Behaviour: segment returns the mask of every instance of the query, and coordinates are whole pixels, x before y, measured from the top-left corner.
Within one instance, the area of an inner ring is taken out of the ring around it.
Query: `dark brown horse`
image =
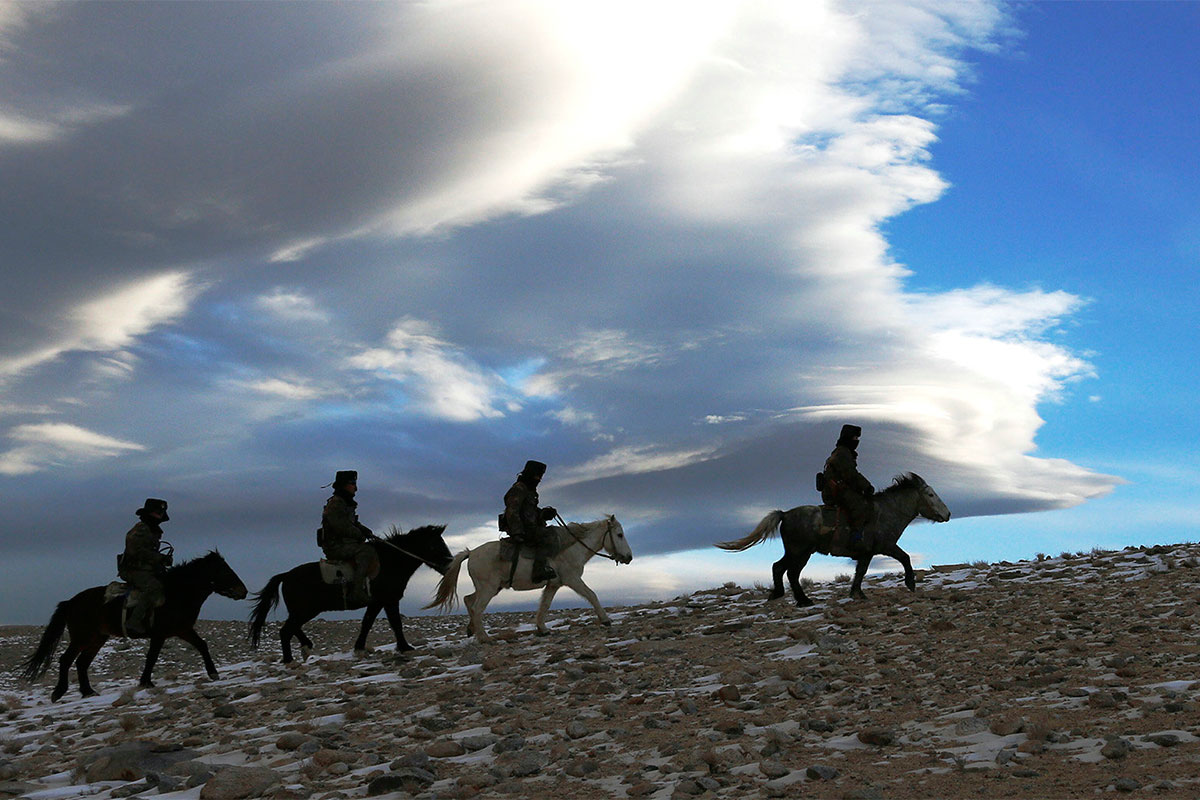
[[[872,544],[865,552],[831,549],[833,528],[825,524],[821,506],[800,506],[786,511],[776,510],[769,512],[751,533],[741,539],[714,545],[728,551],[743,551],[780,531],[784,546],[784,556],[773,565],[773,587],[770,600],[784,596],[783,575],[787,574],[797,605],[802,607],[813,604],[805,593],[799,580],[800,573],[813,553],[851,557],[857,562],[850,593],[853,598],[863,598],[862,580],[874,555],[884,555],[896,559],[905,570],[905,585],[910,591],[915,590],[915,579],[909,555],[897,545],[905,528],[918,516],[937,522],[949,521],[951,513],[935,491],[917,474],[907,473],[896,478],[892,485],[873,496],[874,513],[863,538]]]
[[[176,637],[188,642],[201,654],[208,675],[215,679],[218,673],[206,643],[193,629],[201,607],[213,592],[239,601],[247,595],[246,587],[220,554],[214,550],[202,557],[184,562],[167,570],[163,578],[165,601],[155,612],[149,636],[150,644],[140,682],[143,687],[153,687],[151,675],[162,646],[167,638]],[[44,631],[36,651],[21,667],[21,676],[32,681],[46,672],[64,631],[69,633],[68,647],[59,659],[59,678],[51,696],[56,702],[68,689],[68,673],[73,661],[77,667],[80,692],[85,697],[96,694],[88,679],[87,668],[110,636],[125,637],[121,620],[124,599],[120,598],[105,602],[105,586],[84,590],[68,600],[59,603]]]
[[[309,562],[272,577],[263,589],[252,598],[254,604],[250,619],[251,645],[257,647],[268,616],[278,603],[280,588],[289,615],[279,631],[283,663],[293,662],[291,639],[296,638],[300,642],[302,658],[306,658],[314,645],[301,627],[322,612],[366,607],[359,634],[354,646],[355,651],[365,651],[368,634],[380,610],[384,611],[395,635],[397,653],[413,650],[404,637],[399,602],[412,575],[423,564],[443,575],[453,558],[443,539],[445,525],[426,525],[404,533],[394,528],[387,537],[370,539],[380,558],[380,572],[371,582],[370,603],[356,602],[345,594],[342,586],[323,583],[318,562]]]

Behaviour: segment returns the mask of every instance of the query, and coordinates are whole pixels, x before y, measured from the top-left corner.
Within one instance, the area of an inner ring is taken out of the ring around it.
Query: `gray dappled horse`
[[[937,522],[949,521],[951,513],[935,491],[915,472],[897,476],[892,485],[873,496],[874,514],[864,533],[864,541],[870,545],[863,551],[840,548],[834,544],[834,526],[827,523],[820,505],[798,506],[787,511],[775,510],[768,513],[749,535],[741,539],[714,545],[728,551],[742,551],[765,540],[779,531],[784,544],[784,556],[773,565],[773,587],[770,600],[784,596],[782,579],[785,570],[798,606],[813,605],[799,582],[800,573],[814,552],[856,559],[856,570],[850,592],[850,597],[865,598],[860,585],[874,555],[885,555],[898,561],[904,567],[906,588],[915,591],[915,580],[909,555],[896,544],[904,530],[918,516]]]
[[[557,553],[548,560],[558,576],[556,580],[545,583],[531,582],[532,559],[522,554],[513,574],[511,558],[501,558],[501,541],[491,541],[460,553],[451,562],[438,586],[436,596],[426,608],[440,607],[444,611],[449,611],[457,601],[457,583],[462,563],[467,560],[469,573],[476,591],[462,599],[469,613],[468,634],[474,633],[480,643],[492,642],[483,625],[482,615],[488,604],[503,588],[529,590],[544,587],[536,620],[538,634],[548,634],[545,618],[555,593],[565,584],[592,605],[601,624],[610,625],[611,621],[595,594],[581,579],[585,564],[593,555],[604,555],[619,564],[629,563],[633,556],[621,525],[612,514],[602,519],[586,523],[570,523],[566,526],[548,526],[547,530],[557,538]],[[512,577],[511,587],[507,586],[510,573]]]

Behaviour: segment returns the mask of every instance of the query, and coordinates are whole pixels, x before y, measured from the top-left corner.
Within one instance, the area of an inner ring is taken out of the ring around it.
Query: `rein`
[[[586,549],[594,556],[601,556],[620,564],[616,556],[610,554],[603,550],[604,543],[608,538],[612,536],[612,519],[608,519],[606,532],[600,543],[601,550],[594,550],[574,533],[566,522],[560,516],[556,514],[555,518],[575,541]],[[615,550],[615,542],[611,545]]]
[[[389,547],[424,564],[432,569],[438,570],[431,561],[408,551],[389,541],[381,537],[372,535],[371,540]]]

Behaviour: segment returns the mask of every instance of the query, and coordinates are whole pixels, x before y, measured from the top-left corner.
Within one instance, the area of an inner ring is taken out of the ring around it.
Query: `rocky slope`
[[[489,629],[504,640],[484,648],[463,637],[464,616],[408,618],[415,653],[396,659],[385,624],[377,624],[372,654],[349,654],[356,623],[318,621],[308,626],[321,651],[302,665],[280,666],[276,645],[250,652],[240,622],[201,622],[223,675],[209,682],[196,655],[180,642],[169,643],[156,676],[158,688],[133,691],[145,644],[111,643],[92,669],[99,697],[49,702],[50,677],[31,685],[17,682],[10,669],[35,646],[37,628],[0,628],[0,797],[60,798],[149,796],[169,798],[529,797],[565,794],[576,797],[1069,798],[1108,793],[1200,798],[1200,545],[1176,545],[1009,564],[941,567],[920,574],[917,593],[905,592],[896,576],[868,577],[866,602],[847,602],[845,582],[813,586],[814,607],[798,610],[788,599],[767,603],[763,588],[726,586],[669,601],[615,610],[613,628],[600,628],[588,610],[554,611],[551,637],[533,635],[530,614],[489,614]]]

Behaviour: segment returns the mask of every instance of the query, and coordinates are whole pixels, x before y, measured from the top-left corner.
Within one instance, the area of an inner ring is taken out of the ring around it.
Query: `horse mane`
[[[213,549],[204,555],[183,561],[168,568],[167,575],[176,575],[185,570],[190,566],[196,565],[200,562],[215,558],[223,560],[223,558],[217,550]]]
[[[412,537],[420,537],[439,536],[444,532],[446,525],[426,525],[415,528],[407,532],[403,532],[398,528],[394,527],[392,532],[381,538],[385,541],[394,544],[398,544],[403,540]]]
[[[897,492],[916,487],[918,487],[926,482],[920,476],[912,472],[907,472],[895,476],[891,485],[880,491],[876,492],[876,497],[888,496]]]

